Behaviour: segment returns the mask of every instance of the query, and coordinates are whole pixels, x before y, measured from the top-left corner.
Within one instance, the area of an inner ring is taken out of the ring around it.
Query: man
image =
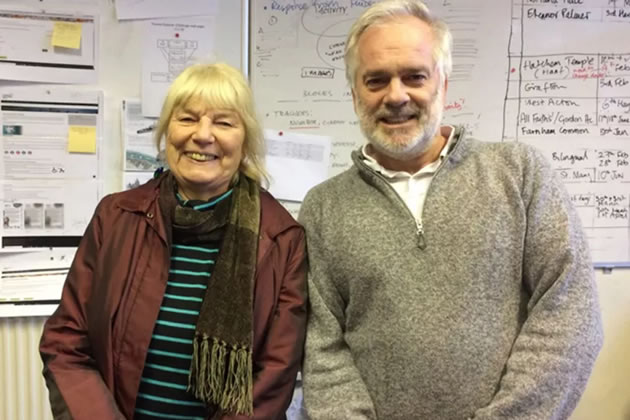
[[[451,64],[451,36],[445,24],[434,18],[421,2],[413,0],[386,0],[368,8],[351,29],[346,48],[347,75],[366,145],[352,155],[354,166],[311,190],[303,203],[299,218],[306,228],[310,265],[309,279],[310,307],[304,365],[304,402],[310,419],[566,419],[577,404],[602,343],[601,323],[589,252],[577,216],[564,189],[545,160],[531,148],[518,143],[484,143],[469,138],[462,129],[440,125]]]

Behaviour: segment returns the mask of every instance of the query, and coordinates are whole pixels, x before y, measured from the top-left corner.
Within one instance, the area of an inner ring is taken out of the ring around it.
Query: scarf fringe
[[[190,369],[188,390],[197,398],[209,404],[215,405],[226,412],[248,415],[253,415],[253,378],[252,351],[244,346],[231,345],[223,341],[203,335],[203,337],[197,336],[193,341],[193,355]]]

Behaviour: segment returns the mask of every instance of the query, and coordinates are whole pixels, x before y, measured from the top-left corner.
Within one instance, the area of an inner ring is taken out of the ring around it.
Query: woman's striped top
[[[221,237],[202,243],[179,243],[176,229],[174,227],[171,257],[167,286],[149,347],[136,401],[135,418],[139,420],[156,419],[204,420],[208,413],[206,406],[186,391],[192,356],[192,344],[197,320],[208,282],[218,255],[221,241]],[[210,210],[219,202],[229,197],[232,189],[224,194],[207,202],[193,201],[184,201],[178,196],[181,205],[188,206],[200,211]]]

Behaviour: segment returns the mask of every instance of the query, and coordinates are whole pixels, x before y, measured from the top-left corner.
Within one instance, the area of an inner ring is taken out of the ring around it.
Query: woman
[[[59,308],[46,323],[40,346],[54,418],[90,419],[243,419],[248,418],[281,419],[290,402],[302,351],[306,312],[305,251],[303,230],[260,184],[264,176],[261,128],[256,121],[251,92],[241,74],[226,64],[190,66],[173,82],[163,106],[156,130],[158,149],[165,138],[165,155],[169,168],[141,187],[105,197],[97,208],[80,245],[65,284]]]

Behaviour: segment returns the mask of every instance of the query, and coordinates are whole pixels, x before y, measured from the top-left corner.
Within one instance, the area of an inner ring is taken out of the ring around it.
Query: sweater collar
[[[421,173],[425,174],[430,173],[435,173],[440,164],[446,156],[454,138],[455,130],[453,126],[443,126],[441,129],[443,135],[447,135],[446,141],[437,159],[430,163],[413,174],[403,171],[390,170],[384,167],[373,157],[368,154],[367,149],[368,144],[367,143],[362,146],[361,151],[364,163],[369,167],[389,179],[404,178],[413,177]]]

